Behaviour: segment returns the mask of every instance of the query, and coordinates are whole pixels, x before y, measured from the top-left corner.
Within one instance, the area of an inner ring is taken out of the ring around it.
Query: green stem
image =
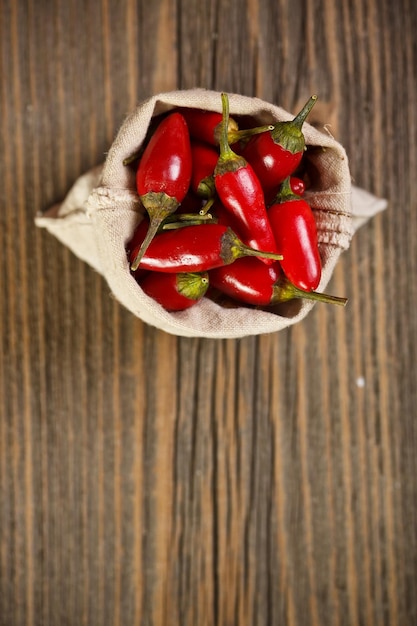
[[[339,297],[324,293],[312,291],[308,292],[300,289],[295,286],[286,279],[281,279],[273,286],[273,295],[271,300],[271,304],[275,304],[297,298],[333,304],[341,306],[345,306],[348,302],[347,298]]]
[[[276,260],[281,260],[285,257],[281,254],[265,251],[257,250],[246,245],[240,242],[238,248],[241,256],[252,256],[269,259]]]
[[[181,273],[177,274],[177,288],[179,293],[188,298],[194,300],[198,300],[204,296],[209,286],[209,278],[207,272],[199,273],[193,273]]]
[[[216,197],[217,196],[213,195],[200,210],[199,213],[200,216],[205,216],[211,208],[213,205],[216,199]]]
[[[265,258],[275,260],[282,260],[283,256],[275,253],[256,250],[244,244],[233,231],[231,228],[227,228],[222,237],[221,244],[221,256],[225,265],[231,264],[236,260],[242,257],[249,256],[253,256],[261,258]]]
[[[229,108],[229,99],[226,93],[221,94],[223,116],[222,123],[220,138],[220,158],[225,159],[233,158],[234,153],[230,147],[228,139]]]
[[[137,255],[131,264],[131,270],[134,271],[137,269],[145,253],[151,242],[157,233],[161,224],[165,218],[164,217],[152,218],[145,238],[141,246]]]
[[[229,109],[229,101],[227,93],[221,93],[222,105],[222,112],[223,116],[221,126],[221,131],[219,141],[220,155],[214,172],[214,176],[222,175],[228,172],[234,172],[247,165],[246,160],[235,153],[231,148],[229,144],[228,133]]]
[[[140,158],[142,151],[143,150],[138,150],[137,152],[127,157],[123,160],[123,165],[125,166],[129,165],[133,163]]]
[[[274,125],[270,124],[268,125],[260,126],[248,129],[244,129],[235,131],[229,131],[228,136],[228,140],[231,145],[239,141],[247,139],[255,135],[260,134],[274,130]]]
[[[148,230],[144,240],[141,245],[138,253],[131,264],[131,270],[135,271],[138,267],[148,247],[158,231],[162,223],[171,215],[175,212],[179,205],[178,201],[174,198],[169,196],[163,192],[149,192],[141,197],[142,203],[148,214],[150,222]]]
[[[162,225],[162,230],[175,230],[189,226],[202,225],[208,223],[217,223],[217,220],[213,218],[211,214],[206,215],[202,216],[195,215],[191,218],[187,220],[171,221],[167,222]]]
[[[301,110],[292,121],[292,124],[298,128],[301,129],[302,126],[318,98],[317,95],[312,95]]]
[[[286,202],[292,200],[299,200],[301,196],[299,196],[292,191],[291,186],[290,179],[289,175],[281,184],[279,188],[278,192],[274,200],[274,204]]]

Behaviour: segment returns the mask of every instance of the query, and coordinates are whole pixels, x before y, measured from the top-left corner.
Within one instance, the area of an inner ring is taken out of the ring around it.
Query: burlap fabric
[[[104,277],[112,293],[121,304],[145,322],[176,335],[221,338],[231,338],[279,331],[303,319],[314,305],[307,301],[297,301],[293,305],[277,308],[270,312],[246,307],[225,308],[206,298],[187,311],[170,313],[144,294],[130,273],[124,247],[144,213],[136,192],[134,170],[123,165],[123,160],[135,152],[144,140],[151,118],[180,105],[222,112],[220,93],[201,89],[161,93],[140,104],[124,121],[108,153],[105,163],[86,173],[77,180],[62,203],[35,218],[37,226],[45,228],[71,250],[75,255],[89,264]],[[386,202],[352,185],[345,149],[329,135],[305,123],[303,129],[308,148],[307,155],[313,183],[306,196],[315,211],[323,269],[319,292],[326,288],[340,254],[348,248],[354,232],[371,217],[386,207]],[[294,117],[281,108],[259,99],[229,93],[231,115],[252,115],[261,124],[289,120]]]

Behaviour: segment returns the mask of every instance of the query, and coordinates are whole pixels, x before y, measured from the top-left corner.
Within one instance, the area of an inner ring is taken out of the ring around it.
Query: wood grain
[[[0,624],[6,626],[108,625],[201,626],[408,626],[417,623],[417,419],[417,282],[417,219],[416,6],[412,1],[248,0],[238,3],[216,0],[61,1],[3,0],[0,9],[0,261],[3,271],[1,286],[0,431]],[[34,228],[34,215],[61,200],[78,176],[102,161],[126,114],[141,100],[159,91],[198,86],[258,96],[294,111],[314,92],[320,96],[313,122],[328,128],[348,151],[353,182],[390,201],[388,210],[360,229],[337,267],[328,290],[350,297],[345,311],[318,305],[302,323],[277,334],[233,340],[179,339],[139,322],[113,299],[104,280],[46,233]]]

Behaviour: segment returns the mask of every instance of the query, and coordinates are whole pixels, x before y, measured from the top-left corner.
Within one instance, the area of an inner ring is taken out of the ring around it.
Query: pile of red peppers
[[[311,206],[303,197],[307,184],[303,164],[306,147],[302,126],[317,98],[313,95],[294,119],[265,126],[257,126],[255,121],[229,116],[229,97],[221,93],[222,113],[190,108],[178,108],[154,120],[148,136],[139,152],[125,160],[126,166],[135,167],[137,193],[146,212],[126,248],[131,272],[144,292],[170,311],[180,311],[193,306],[205,296],[221,302],[241,303],[246,306],[266,308],[296,298],[301,298],[345,305],[346,299],[316,291],[320,282],[322,269],[315,218]]]

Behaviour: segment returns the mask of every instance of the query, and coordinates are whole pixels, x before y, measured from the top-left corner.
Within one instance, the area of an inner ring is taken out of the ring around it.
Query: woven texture
[[[104,277],[117,300],[135,315],[145,322],[175,335],[228,338],[275,332],[298,322],[305,317],[315,304],[300,300],[267,312],[246,307],[224,308],[206,298],[190,309],[182,312],[168,313],[160,305],[144,294],[130,273],[125,246],[143,215],[143,209],[135,189],[135,176],[132,169],[123,165],[123,160],[137,151],[144,139],[152,117],[178,106],[184,106],[221,112],[220,92],[196,89],[159,94],[143,102],[125,120],[110,149],[105,163],[86,173],[77,180],[62,203],[34,219],[37,226],[45,228]],[[309,168],[316,173],[312,184],[305,196],[315,212],[323,270],[318,291],[323,291],[329,281],[340,254],[348,248],[354,232],[370,218],[387,207],[386,201],[375,197],[364,190],[352,186],[347,156],[343,147],[330,136],[305,123],[303,129],[308,149]],[[278,107],[258,99],[229,93],[230,115],[253,115],[260,124],[293,119],[292,115]]]

